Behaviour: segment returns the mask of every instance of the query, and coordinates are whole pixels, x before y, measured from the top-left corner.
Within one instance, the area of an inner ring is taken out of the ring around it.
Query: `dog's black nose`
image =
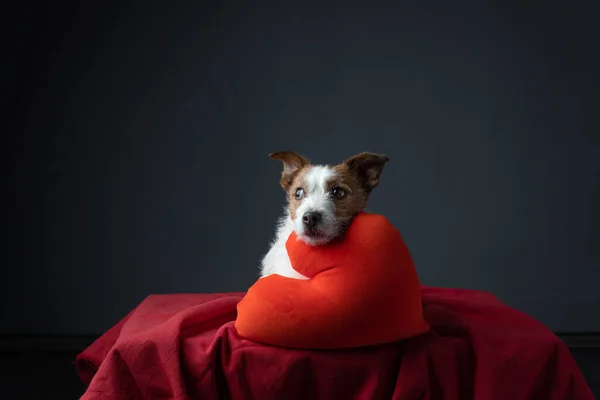
[[[309,228],[313,228],[321,221],[322,217],[321,213],[315,212],[308,212],[303,215],[302,219],[304,224]]]

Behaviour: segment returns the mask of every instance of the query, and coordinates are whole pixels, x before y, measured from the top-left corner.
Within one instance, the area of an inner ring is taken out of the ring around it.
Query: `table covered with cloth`
[[[360,399],[435,400],[439,399],[518,400],[522,399],[565,400],[586,400],[594,398],[567,347],[550,330],[530,316],[508,307],[491,294],[477,291],[422,287],[423,316],[431,328],[427,333],[406,340],[374,346],[337,350],[301,350],[267,345],[240,337],[235,328],[236,306],[245,293],[151,295],[77,357],[76,365],[80,378],[88,387],[82,399],[303,399]]]

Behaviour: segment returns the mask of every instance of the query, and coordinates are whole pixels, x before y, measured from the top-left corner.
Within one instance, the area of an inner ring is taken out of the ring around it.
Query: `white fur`
[[[327,182],[336,174],[329,166],[311,166],[305,178],[305,187],[303,188],[305,195],[296,211],[296,217],[293,221],[287,209],[284,216],[279,222],[275,238],[269,251],[262,260],[261,271],[261,277],[276,274],[296,279],[309,279],[293,269],[285,245],[291,233],[295,231],[299,239],[310,245],[318,245],[326,242],[337,234],[339,227],[335,217],[335,204],[327,190]],[[302,216],[307,212],[321,212],[322,218],[320,230],[323,235],[322,239],[305,236],[305,227],[302,221]]]
[[[286,248],[286,242],[294,229],[294,224],[286,209],[286,215],[280,219],[276,233],[275,239],[272,244],[270,249],[263,259],[261,264],[261,278],[273,274],[277,274],[286,277],[297,279],[308,279],[308,278],[296,271],[292,266]]]

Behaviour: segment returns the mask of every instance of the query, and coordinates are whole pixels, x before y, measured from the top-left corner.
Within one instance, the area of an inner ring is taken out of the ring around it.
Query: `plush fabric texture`
[[[238,314],[235,326],[241,336],[268,344],[297,348],[329,349],[365,346],[392,342],[425,333],[429,328],[422,315],[421,291],[418,277],[410,254],[397,229],[382,215],[362,213],[357,215],[342,239],[323,246],[309,246],[298,239],[293,232],[286,244],[292,267],[311,280],[298,280],[276,275],[270,275],[257,281],[238,305]]]
[[[234,326],[237,305],[244,293],[156,295],[149,296],[127,316],[77,357],[76,366],[82,380],[88,387],[82,400],[131,400],[152,399],[175,400],[201,399],[320,400],[342,399],[373,400],[379,399],[406,400],[594,400],[593,396],[567,347],[543,325],[532,318],[506,306],[490,294],[474,291],[429,288],[423,287],[423,314],[431,328],[429,332],[407,340],[374,346],[339,350],[304,350],[265,345],[240,337]]]

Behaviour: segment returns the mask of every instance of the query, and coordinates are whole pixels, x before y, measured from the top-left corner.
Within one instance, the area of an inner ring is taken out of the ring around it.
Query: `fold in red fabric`
[[[127,316],[77,357],[76,364],[81,380],[89,385],[82,399],[328,399],[411,399],[542,400],[590,400],[594,398],[568,349],[550,330],[534,319],[505,305],[490,294],[475,291],[423,288],[423,313],[432,330],[409,340],[375,346],[338,350],[302,350],[264,345],[240,337],[235,329],[236,306],[244,294],[153,295],[147,298]]]

